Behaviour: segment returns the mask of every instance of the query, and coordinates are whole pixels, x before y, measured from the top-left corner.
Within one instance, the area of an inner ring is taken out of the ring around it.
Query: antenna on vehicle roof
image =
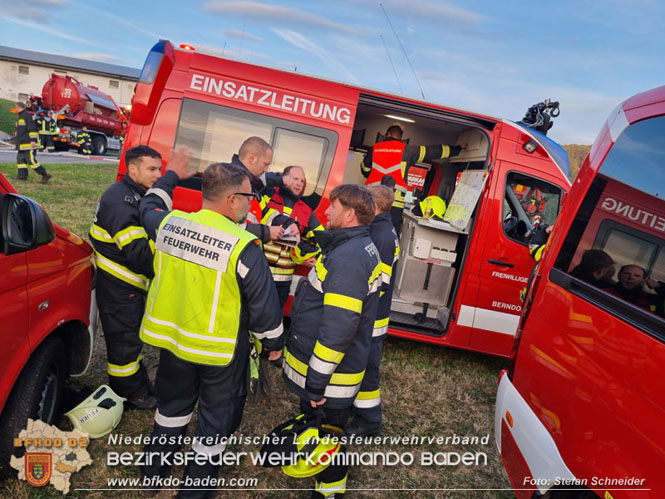
[[[385,49],[387,53],[389,60],[395,75],[400,91],[400,93],[404,93],[394,64],[387,46],[385,42],[384,38],[381,34],[380,36],[382,41]]]
[[[404,48],[398,35],[392,24],[388,15],[381,2],[379,4],[387,20],[389,25],[395,36],[402,50],[413,73],[421,93],[423,100],[425,100],[425,96],[421,85],[416,72],[405,49]]]

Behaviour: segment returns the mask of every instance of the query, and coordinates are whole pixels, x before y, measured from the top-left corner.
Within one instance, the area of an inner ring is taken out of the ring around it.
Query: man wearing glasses
[[[269,361],[280,357],[283,340],[282,314],[273,280],[258,239],[237,224],[246,219],[254,194],[251,189],[249,171],[227,163],[214,163],[204,170],[202,181],[203,208],[194,213],[171,210],[173,190],[179,179],[190,178],[185,161],[171,161],[174,166],[145,194],[140,207],[142,224],[155,244],[155,277],[150,288],[140,332],[143,341],[161,349],[155,388],[158,402],[151,442],[144,448],[149,455],[166,456],[179,450],[179,440],[186,432],[197,402],[199,406],[192,447],[195,457],[186,467],[183,483],[202,483],[200,479],[217,476],[227,438],[240,424],[247,392],[250,344],[250,336],[256,338],[269,353]],[[146,477],[167,476],[170,467],[157,458],[141,470]],[[187,497],[205,497],[209,490],[187,490]]]

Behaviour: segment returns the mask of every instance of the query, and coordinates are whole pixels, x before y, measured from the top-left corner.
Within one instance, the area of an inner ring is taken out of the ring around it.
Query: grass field
[[[412,465],[354,467],[350,470],[347,497],[438,497],[507,498],[514,497],[508,480],[494,444],[493,415],[497,376],[505,361],[492,357],[390,338],[386,341],[382,373],[382,395],[386,436],[452,437],[457,436],[481,437],[489,435],[489,444],[466,445],[450,443],[446,445],[374,445],[350,446],[349,451],[362,452],[392,451],[400,454],[410,453],[416,458]],[[98,199],[104,190],[114,179],[115,165],[97,164],[93,165],[51,165],[47,168],[55,176],[48,186],[39,185],[37,176],[32,174],[29,182],[20,186],[23,193],[42,203],[54,221],[83,236],[87,233]],[[249,490],[227,490],[218,493],[218,497],[260,498],[306,497],[313,480],[288,478],[277,469],[268,469],[253,465],[248,458],[239,465],[223,468],[219,477],[232,478],[258,478],[257,486]],[[297,414],[297,399],[286,390],[277,368],[268,367],[272,388],[270,399],[247,403],[239,433],[248,436],[261,436],[279,423]],[[71,476],[71,497],[106,497],[110,492],[75,490],[107,488],[107,478],[140,477],[136,467],[106,466],[107,452],[138,451],[140,446],[120,447],[103,438],[92,441],[89,450],[94,463]],[[478,452],[487,455],[487,464],[446,466],[421,466],[419,460],[424,452]],[[93,388],[106,382],[104,341],[99,333],[91,367],[85,376],[76,380],[74,387],[86,385]],[[59,496],[51,485],[37,489],[15,479],[0,481],[0,496],[18,498]],[[149,434],[152,428],[153,413],[126,411],[115,433],[133,436]],[[127,498],[142,497],[138,490],[114,491],[112,497]],[[154,351],[148,351],[145,356],[152,376],[158,359]],[[257,452],[258,446],[234,446],[229,447],[230,452]],[[0,170],[7,176],[15,176],[15,165],[0,165]],[[65,418],[60,421],[60,427],[68,431],[72,426]],[[174,469],[173,476],[181,477],[182,469]],[[161,491],[159,497],[170,497],[170,491]]]
[[[15,129],[15,124],[17,116],[16,114],[11,113],[10,109],[15,107],[15,102],[7,99],[0,99],[0,130],[10,134],[14,133]]]

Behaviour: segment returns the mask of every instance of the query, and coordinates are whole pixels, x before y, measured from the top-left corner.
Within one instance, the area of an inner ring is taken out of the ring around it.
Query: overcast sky
[[[560,0],[555,2],[535,1],[342,0],[328,1],[158,1],[0,0],[0,44],[140,68],[150,47],[161,37],[178,44],[187,42],[202,51],[301,72],[420,98],[422,94],[409,62],[415,70],[426,100],[519,121],[529,106],[546,98],[561,102],[561,113],[549,135],[563,144],[591,144],[607,116],[618,103],[636,93],[665,84],[665,3],[660,0]],[[399,35],[399,41],[391,29],[389,21]]]

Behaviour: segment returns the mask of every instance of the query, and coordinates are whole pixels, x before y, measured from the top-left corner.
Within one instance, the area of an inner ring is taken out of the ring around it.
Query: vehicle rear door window
[[[601,166],[586,195],[565,239],[550,276],[552,280],[647,333],[665,341],[665,193],[665,150],[662,146],[665,135],[665,117],[661,116],[633,123],[620,135]]]

